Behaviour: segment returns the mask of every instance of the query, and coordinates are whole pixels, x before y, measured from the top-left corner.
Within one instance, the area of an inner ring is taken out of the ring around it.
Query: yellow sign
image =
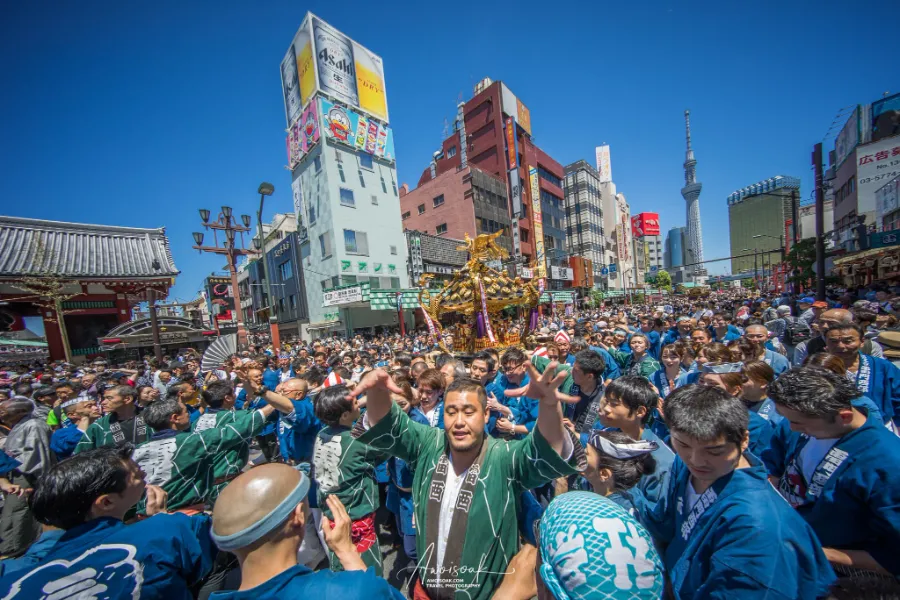
[[[532,222],[535,251],[535,278],[542,278],[546,277],[546,267],[544,241],[542,221],[542,213],[540,199],[539,174],[536,168],[530,166],[529,171],[532,206]]]
[[[312,45],[307,36],[306,42],[301,46],[300,51],[297,55],[297,67],[300,86],[301,102],[302,106],[306,106],[316,89],[316,79],[313,64],[312,49]]]
[[[359,108],[381,120],[387,122],[388,118],[383,70],[380,59],[376,58],[377,62],[363,49],[354,42],[354,54],[356,70],[356,76],[359,94]]]

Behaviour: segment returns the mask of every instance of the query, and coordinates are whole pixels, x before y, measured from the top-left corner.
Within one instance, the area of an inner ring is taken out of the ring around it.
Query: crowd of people
[[[0,423],[4,437],[0,461],[0,594],[5,598],[304,598],[308,597],[448,599],[731,598],[900,598],[900,370],[894,363],[900,356],[900,300],[885,289],[818,300],[807,296],[751,296],[742,290],[699,298],[674,295],[660,304],[560,311],[542,317],[527,344],[466,355],[450,352],[426,331],[288,342],[277,348],[263,342],[204,372],[198,352],[112,365],[101,359],[76,366],[64,363],[22,365],[0,374]],[[393,586],[384,565],[384,540],[395,555]]]

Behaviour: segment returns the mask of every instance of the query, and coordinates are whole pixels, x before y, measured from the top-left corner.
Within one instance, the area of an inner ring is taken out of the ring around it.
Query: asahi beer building
[[[393,134],[390,125],[382,59],[311,13],[307,13],[281,64],[287,131],[287,149],[295,211],[297,216],[309,316],[308,337],[316,337],[330,331],[347,331],[396,323],[396,313],[372,310],[355,302],[325,306],[325,292],[350,285],[366,283],[371,290],[400,290],[408,287],[407,250],[401,224]]]

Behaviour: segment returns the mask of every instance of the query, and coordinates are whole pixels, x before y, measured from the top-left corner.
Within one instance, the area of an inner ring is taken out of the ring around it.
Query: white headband
[[[613,442],[603,435],[601,430],[593,430],[589,440],[590,445],[608,455],[618,459],[627,459],[637,457],[654,451],[658,449],[658,445],[656,442],[643,440],[635,442],[619,444]]]

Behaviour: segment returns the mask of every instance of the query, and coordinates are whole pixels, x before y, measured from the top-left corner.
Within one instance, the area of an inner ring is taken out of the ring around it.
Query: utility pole
[[[815,224],[816,240],[815,244],[816,256],[816,301],[825,301],[825,259],[824,236],[824,192],[823,169],[823,152],[822,143],[817,143],[814,147],[812,158],[815,175]]]
[[[254,241],[256,248],[260,253],[260,258],[262,267],[262,271],[266,284],[266,293],[268,296],[268,317],[270,328],[270,337],[276,356],[280,345],[280,334],[278,324],[275,300],[272,294],[270,275],[267,268],[267,255],[265,247],[265,238],[263,232],[262,218],[265,196],[271,196],[274,192],[274,186],[264,181],[257,190],[260,195],[260,206],[257,215],[258,231],[259,239],[258,244]]]

